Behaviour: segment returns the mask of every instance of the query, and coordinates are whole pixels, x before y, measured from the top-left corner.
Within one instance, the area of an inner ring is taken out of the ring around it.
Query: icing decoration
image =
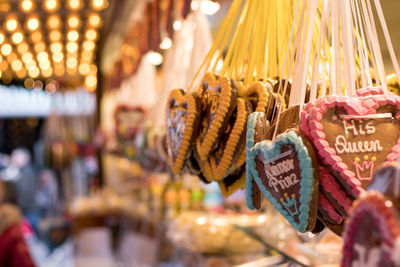
[[[313,205],[313,200],[318,192],[318,180],[314,177],[316,174],[314,170],[312,158],[308,149],[303,142],[303,139],[294,130],[278,135],[274,143],[267,141],[258,142],[249,152],[247,164],[249,170],[250,180],[252,175],[262,193],[283,216],[300,232],[305,232],[314,228],[316,217],[317,205]]]
[[[167,139],[169,159],[173,173],[177,174],[181,171],[188,156],[190,155],[193,143],[199,124],[199,113],[198,102],[195,96],[191,94],[185,94],[184,90],[176,89],[171,91],[167,103]]]
[[[343,256],[341,266],[345,267],[358,266],[399,266],[393,262],[392,254],[393,256],[396,240],[400,234],[400,227],[398,223],[398,215],[393,207],[393,203],[378,192],[367,192],[363,197],[356,201],[352,209],[351,214],[346,225],[344,239]]]
[[[320,159],[331,169],[333,173],[343,185],[354,197],[358,197],[364,191],[368,184],[370,177],[371,167],[377,168],[387,161],[395,161],[398,157],[398,152],[400,148],[399,140],[400,122],[395,116],[399,113],[400,105],[400,98],[389,93],[379,94],[379,90],[372,88],[373,97],[367,97],[368,90],[361,91],[362,96],[347,97],[341,96],[332,96],[321,99],[316,104],[308,118],[311,139],[318,151]],[[355,157],[363,157],[367,156],[372,160],[374,156],[376,161],[371,162],[355,164]],[[389,119],[387,113],[393,114]],[[306,119],[305,115],[301,119]],[[303,121],[302,124],[307,123]],[[304,126],[300,128],[303,130]]]
[[[231,79],[225,77],[219,78],[214,76],[213,74],[207,73],[204,77],[202,83],[202,87],[199,89],[198,94],[203,101],[202,110],[202,119],[200,128],[200,132],[196,140],[196,146],[201,160],[206,160],[209,154],[222,135],[226,130],[227,125],[234,110],[237,100],[237,88]]]
[[[249,209],[260,209],[261,205],[261,195],[258,187],[253,177],[253,172],[256,170],[252,170],[250,165],[248,165],[250,157],[250,151],[253,147],[255,143],[259,142],[265,139],[268,129],[270,125],[268,120],[266,118],[265,113],[259,112],[253,112],[248,118],[247,126],[246,141],[246,202]]]
[[[372,179],[374,168],[374,162],[376,161],[376,157],[374,155],[369,161],[369,157],[368,156],[364,156],[363,160],[360,164],[361,159],[358,157],[355,158],[354,163],[353,162],[356,172],[356,177],[361,181],[369,181]],[[364,177],[362,177],[361,173],[364,173],[367,172],[368,176]]]

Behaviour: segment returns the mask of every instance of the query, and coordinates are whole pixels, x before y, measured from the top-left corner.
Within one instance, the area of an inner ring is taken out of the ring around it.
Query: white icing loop
[[[338,116],[342,119],[376,119],[393,118],[392,113],[378,113],[380,114],[375,114],[357,115],[347,115],[341,114]]]
[[[264,160],[263,163],[265,164],[269,164],[269,163],[277,161],[283,158],[292,154],[293,154],[293,150],[289,150],[276,156],[272,158]]]

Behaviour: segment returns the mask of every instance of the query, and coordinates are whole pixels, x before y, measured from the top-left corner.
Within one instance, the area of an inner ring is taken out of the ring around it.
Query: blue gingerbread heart
[[[257,143],[248,151],[246,167],[248,176],[246,186],[247,195],[252,194],[254,184],[249,182],[254,179],[259,189],[262,193],[285,218],[300,232],[305,232],[313,229],[316,220],[317,210],[318,179],[316,169],[313,165],[313,152],[311,146],[306,146],[302,136],[294,131],[290,131],[277,136],[275,142],[267,141],[262,141]]]

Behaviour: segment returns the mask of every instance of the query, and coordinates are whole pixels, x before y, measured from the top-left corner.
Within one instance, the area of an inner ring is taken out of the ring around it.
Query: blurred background
[[[225,200],[215,185],[204,185],[191,176],[173,179],[167,165],[163,127],[165,98],[172,86],[186,88],[212,43],[213,38],[232,1],[185,0],[0,0],[0,179],[15,191],[15,201],[22,213],[24,220],[23,235],[36,266],[230,266],[261,258],[266,248],[233,228],[233,224],[258,227],[269,215],[248,212],[244,215],[243,190]],[[400,55],[400,0],[381,0],[396,53]],[[283,249],[286,243],[278,243],[295,235],[283,226],[275,229],[281,236],[270,237]],[[230,216],[214,217],[204,211],[226,209],[227,206],[237,211]],[[247,244],[249,249],[242,258],[222,256],[239,250],[235,245],[242,247]],[[393,70],[386,46],[381,43],[388,70]],[[270,258],[270,263],[285,262],[284,258]],[[198,227],[204,225],[208,227],[201,235]],[[229,231],[233,240],[221,237]],[[284,222],[276,225],[272,219],[270,227],[280,227]],[[218,237],[225,241],[217,245]],[[215,224],[213,218],[221,219]]]

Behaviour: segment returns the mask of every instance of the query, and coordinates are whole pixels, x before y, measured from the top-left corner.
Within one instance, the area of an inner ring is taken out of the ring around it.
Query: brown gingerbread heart
[[[250,104],[246,99],[238,98],[235,112],[232,116],[225,131],[220,138],[218,144],[215,149],[210,152],[206,160],[202,160],[204,167],[204,174],[208,180],[220,180],[227,176],[233,169],[234,164],[238,159],[242,153],[242,148],[245,142],[245,133],[247,117],[251,110]]]
[[[199,126],[200,117],[199,106],[199,102],[195,95],[188,93],[187,95],[182,89],[174,89],[169,95],[167,105],[167,115],[166,119],[167,125],[167,139],[169,159],[173,173],[178,174],[184,166],[186,160],[191,152],[196,134]]]
[[[198,92],[198,94],[202,100],[202,119],[200,128],[200,132],[196,140],[196,146],[201,160],[206,160],[209,154],[225,131],[235,108],[238,92],[233,80],[225,77],[218,78],[212,74],[208,73],[203,77],[202,86]]]

